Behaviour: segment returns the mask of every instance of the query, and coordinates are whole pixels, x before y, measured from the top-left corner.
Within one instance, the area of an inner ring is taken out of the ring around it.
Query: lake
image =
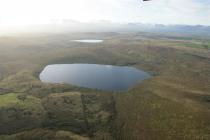
[[[71,40],[75,42],[89,43],[102,43],[104,41],[102,40],[97,40],[89,39],[86,39],[82,40]]]
[[[46,66],[42,72],[40,74],[40,79],[42,82],[49,83],[66,83],[77,86],[88,88],[104,90],[111,91],[119,91],[126,90],[136,83],[145,79],[149,78],[150,76],[149,74],[145,72],[133,67],[121,66],[104,65],[92,64],[53,64],[55,65],[50,65]]]

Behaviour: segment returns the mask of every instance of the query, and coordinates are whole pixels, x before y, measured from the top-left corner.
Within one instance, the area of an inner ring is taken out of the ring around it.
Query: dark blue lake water
[[[40,75],[40,79],[42,82],[51,83],[66,83],[82,87],[112,91],[117,91],[126,90],[130,87],[138,82],[148,78],[151,76],[149,74],[133,67],[121,66],[102,65],[94,64],[55,64],[53,65],[49,65],[44,68]]]

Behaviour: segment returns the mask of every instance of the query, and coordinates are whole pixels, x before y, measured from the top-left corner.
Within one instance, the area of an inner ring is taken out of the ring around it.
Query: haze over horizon
[[[61,21],[69,20],[69,19],[81,22],[98,22],[102,20],[108,21],[116,23],[122,23],[137,22],[155,24],[174,24],[197,25],[210,25],[210,0],[156,0],[145,2],[141,0],[75,0],[21,0],[16,1],[10,0],[0,0],[0,28],[21,27],[32,25],[37,25],[57,23]]]

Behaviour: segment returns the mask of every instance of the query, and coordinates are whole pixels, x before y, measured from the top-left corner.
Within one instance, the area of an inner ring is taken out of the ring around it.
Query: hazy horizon
[[[156,24],[136,22],[124,23],[120,23],[103,20],[96,22],[81,22],[73,20],[66,19],[64,20],[60,20],[53,23],[43,24],[24,25],[20,26],[8,26],[0,27],[0,36],[15,35],[32,33],[62,33],[83,32],[138,32],[167,33],[174,34],[180,33],[184,35],[189,35],[210,36],[210,26],[198,25],[175,24]]]

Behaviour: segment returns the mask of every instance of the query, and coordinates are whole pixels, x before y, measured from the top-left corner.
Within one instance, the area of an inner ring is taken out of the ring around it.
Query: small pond
[[[133,67],[121,66],[104,65],[92,64],[55,64],[53,65],[49,65],[44,68],[40,75],[40,79],[42,82],[51,83],[66,83],[82,87],[97,89],[111,91],[119,91],[126,90],[130,87],[138,82],[148,78],[151,76],[149,74]]]
[[[102,40],[98,40],[88,39],[85,39],[81,40],[73,40],[71,41],[76,42],[89,43],[102,43],[104,41]]]

